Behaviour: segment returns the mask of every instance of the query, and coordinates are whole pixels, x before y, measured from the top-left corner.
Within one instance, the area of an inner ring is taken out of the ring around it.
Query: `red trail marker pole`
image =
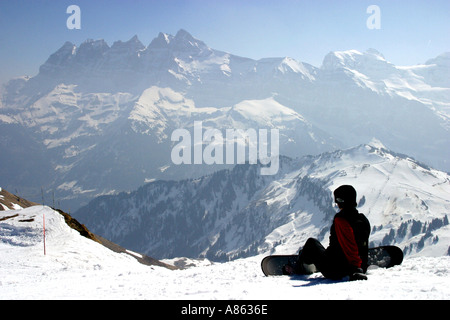
[[[43,215],[43,232],[44,248],[44,255],[46,255],[46,250],[45,235],[45,212]]]

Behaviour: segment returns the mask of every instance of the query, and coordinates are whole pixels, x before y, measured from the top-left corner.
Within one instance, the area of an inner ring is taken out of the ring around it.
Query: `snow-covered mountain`
[[[394,153],[381,146],[378,141],[378,145],[363,145],[353,148],[304,157],[295,160],[285,157],[280,158],[280,171],[274,176],[260,176],[257,165],[240,165],[199,178],[179,181],[157,181],[149,183],[132,192],[100,197],[93,200],[73,214],[91,228],[94,232],[128,248],[160,258],[183,256],[194,258],[205,257],[211,260],[225,260],[257,255],[263,253],[294,253],[310,237],[316,237],[326,244],[328,240],[328,231],[335,213],[332,206],[332,191],[341,184],[352,184],[358,191],[359,211],[366,214],[372,225],[371,246],[396,243],[409,255],[443,256],[449,253],[450,176],[446,173],[429,168],[404,155]]]
[[[46,201],[54,195],[66,210],[73,210],[98,195],[134,189],[154,179],[180,179],[200,176],[228,166],[195,165],[175,166],[171,160],[171,135],[174,130],[184,128],[192,132],[195,121],[202,121],[204,129],[216,129],[224,132],[228,129],[280,129],[280,154],[294,157],[351,147],[376,138],[389,148],[409,155],[441,170],[450,171],[449,118],[450,90],[447,79],[449,54],[445,53],[418,66],[393,66],[377,50],[332,52],[326,56],[320,68],[286,57],[254,60],[212,49],[182,29],[175,36],[161,33],[146,47],[135,37],[125,42],[117,41],[111,47],[103,40],[87,40],[78,46],[67,42],[42,65],[38,75],[11,80],[2,89],[0,103],[0,163],[0,176],[5,187],[14,190],[34,201],[41,201],[41,187],[46,193]]]

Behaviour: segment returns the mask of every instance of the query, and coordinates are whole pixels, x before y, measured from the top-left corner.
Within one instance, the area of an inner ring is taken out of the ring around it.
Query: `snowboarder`
[[[340,210],[334,217],[330,232],[329,246],[325,249],[317,239],[309,238],[302,249],[300,249],[298,261],[294,266],[286,265],[283,271],[287,274],[308,274],[312,273],[309,265],[313,264],[326,278],[333,279],[340,279],[346,276],[350,276],[350,280],[367,280],[365,273],[368,265],[368,241],[370,233],[370,224],[366,217],[356,209],[356,191],[351,185],[343,185],[334,190],[334,199]]]

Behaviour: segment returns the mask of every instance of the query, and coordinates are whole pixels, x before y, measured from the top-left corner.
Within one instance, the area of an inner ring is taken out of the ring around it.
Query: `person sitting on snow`
[[[285,274],[311,274],[311,264],[327,278],[336,280],[344,277],[349,276],[351,280],[367,280],[366,272],[368,265],[368,241],[370,233],[370,224],[367,218],[356,209],[356,191],[351,185],[342,185],[334,191],[334,199],[340,210],[334,217],[330,232],[329,246],[325,249],[317,239],[309,238],[299,252],[299,257],[297,263],[292,266],[287,264],[284,268]]]

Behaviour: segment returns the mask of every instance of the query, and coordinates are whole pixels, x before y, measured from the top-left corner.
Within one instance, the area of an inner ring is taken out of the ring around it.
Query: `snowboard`
[[[368,257],[368,266],[375,266],[383,268],[389,268],[401,264],[403,260],[403,252],[399,247],[395,246],[379,246],[381,247],[369,248]],[[281,275],[287,274],[284,271],[284,266],[289,265],[293,265],[297,262],[298,256],[297,254],[293,255],[272,255],[264,258],[261,263],[262,271],[266,276]],[[314,265],[308,265],[308,272],[311,273],[318,272]]]

